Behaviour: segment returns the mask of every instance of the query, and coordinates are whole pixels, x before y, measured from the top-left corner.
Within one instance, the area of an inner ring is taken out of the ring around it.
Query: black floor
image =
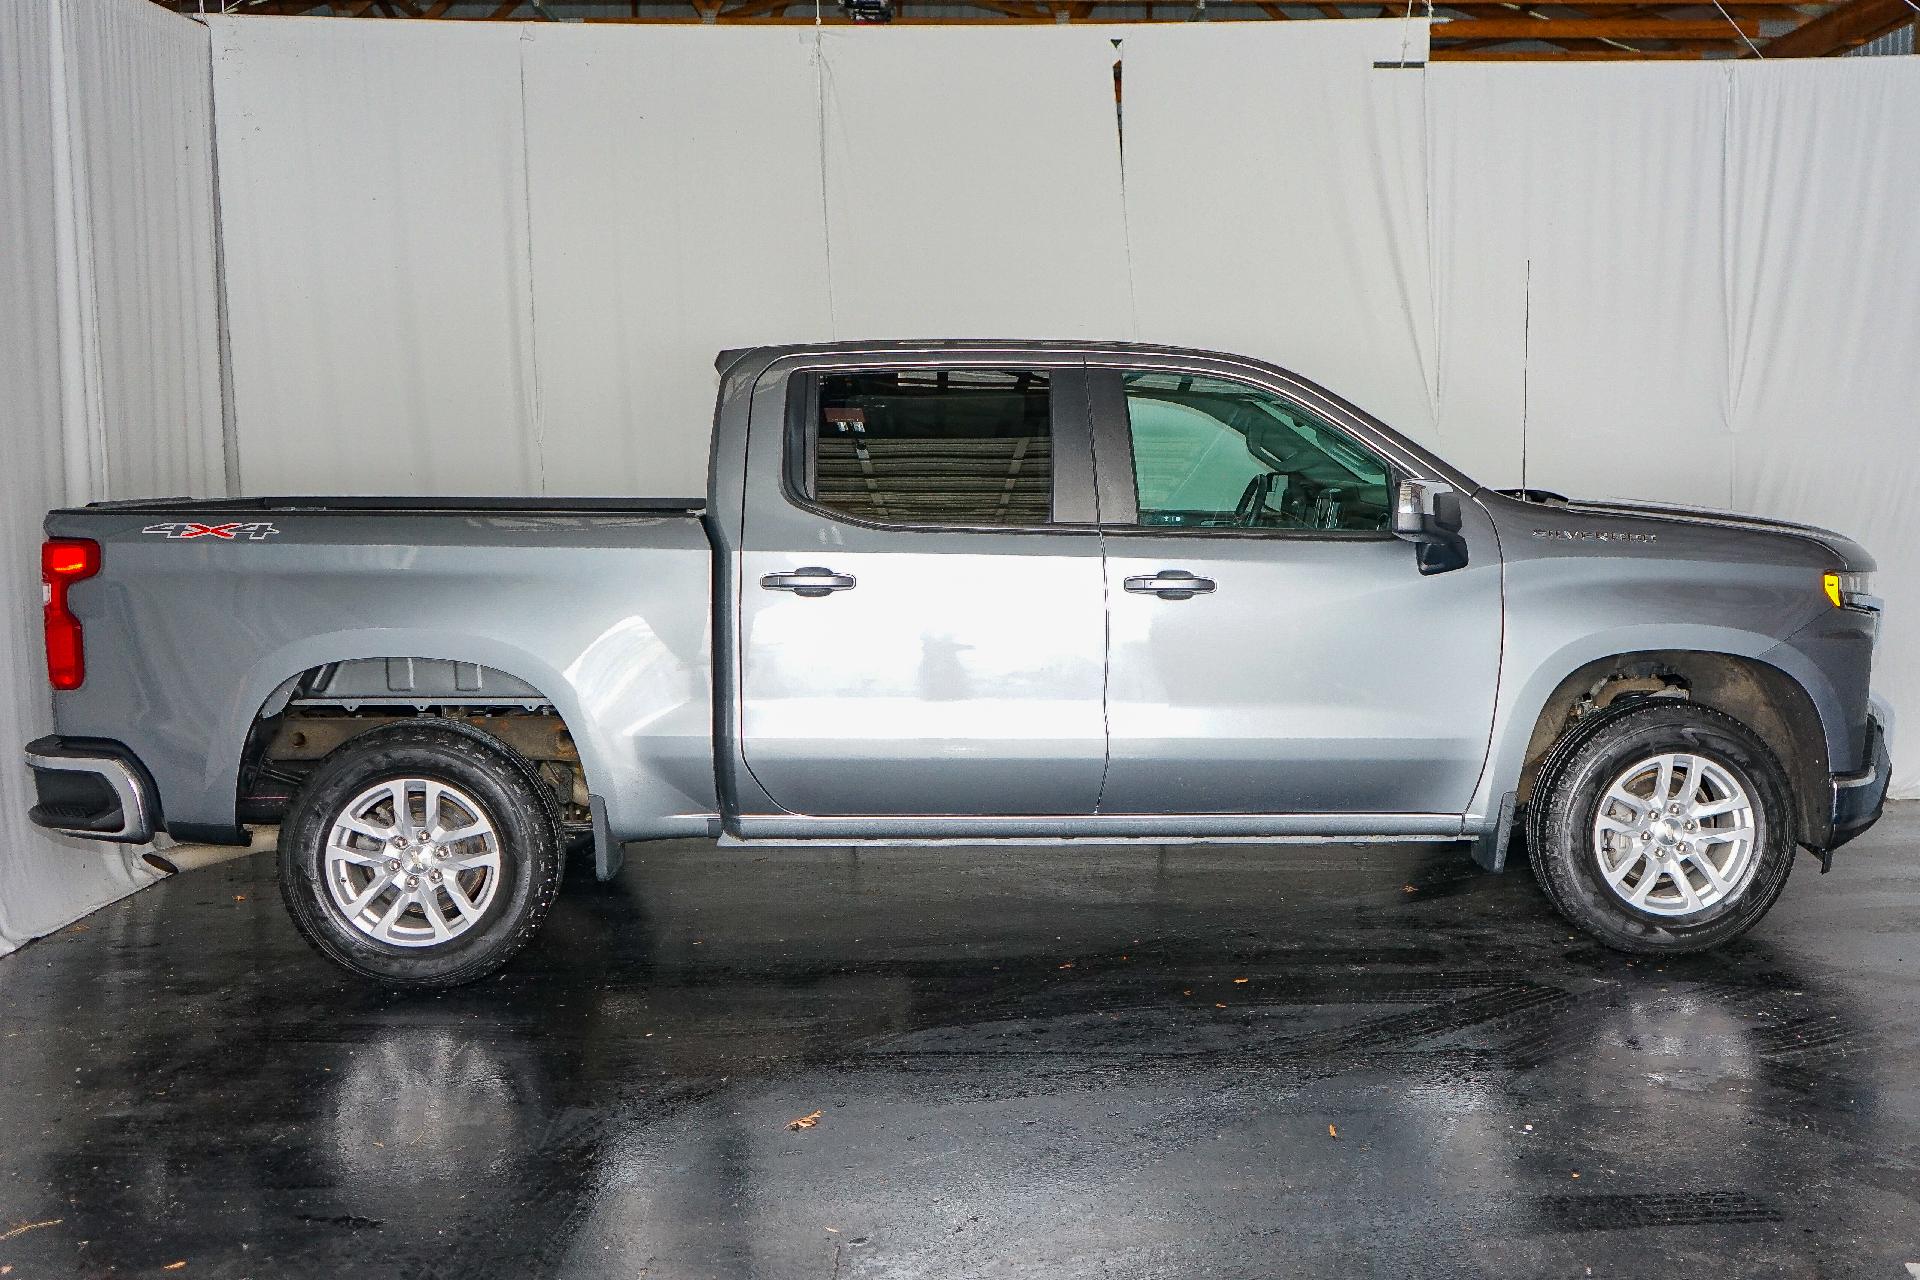
[[[728,853],[700,843],[636,847],[618,884],[572,880],[542,938],[500,978],[443,998],[394,998],[335,973],[294,936],[263,857],[176,877],[0,963],[0,1273],[10,1280],[66,1275],[443,1277],[1272,1276],[1906,1276],[1920,1241],[1920,807],[1904,805],[1824,877],[1803,858],[1779,906],[1752,936],[1715,955],[1655,966],[1601,952],[1554,919],[1527,874],[1475,874],[1455,847]]]

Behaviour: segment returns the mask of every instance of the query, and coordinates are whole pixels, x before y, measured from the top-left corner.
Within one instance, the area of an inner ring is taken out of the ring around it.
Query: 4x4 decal
[[[142,530],[142,534],[162,536],[172,539],[192,539],[206,537],[227,540],[243,537],[253,540],[264,540],[280,532],[272,523],[226,523],[214,525],[195,522],[153,523]]]

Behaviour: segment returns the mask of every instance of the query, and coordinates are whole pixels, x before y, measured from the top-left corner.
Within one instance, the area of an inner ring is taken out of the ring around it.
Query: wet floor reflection
[[[1720,954],[1659,965],[1613,957],[1570,935],[1523,876],[1481,878],[1451,849],[728,853],[690,844],[638,849],[617,885],[572,881],[542,941],[501,978],[443,997],[390,997],[333,974],[284,923],[264,859],[180,878],[6,963],[3,1138],[11,1155],[3,1223],[62,1219],[0,1245],[19,1275],[146,1271],[187,1260],[191,1274],[550,1275],[1397,1274],[1644,1273],[1647,1261],[1711,1258],[1726,1272],[1867,1274],[1915,1245],[1919,1098],[1906,1061],[1918,1010],[1912,975],[1871,973],[1849,950],[1915,920],[1913,882],[1797,875],[1774,926]],[[1855,938],[1815,926],[1834,893],[1866,895]]]

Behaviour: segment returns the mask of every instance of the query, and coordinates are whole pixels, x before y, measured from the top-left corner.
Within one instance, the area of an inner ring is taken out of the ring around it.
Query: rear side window
[[[967,369],[884,370],[823,374],[819,379],[810,468],[816,504],[861,520],[893,524],[979,526],[1029,526],[1049,523],[1052,499],[1051,381],[1047,370]]]

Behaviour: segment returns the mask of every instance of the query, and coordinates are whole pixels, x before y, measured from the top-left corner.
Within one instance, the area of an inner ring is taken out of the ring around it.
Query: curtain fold
[[[9,754],[52,727],[42,648],[37,567],[42,515],[48,508],[93,499],[224,492],[225,476],[212,175],[212,118],[205,28],[142,0],[0,0],[0,219],[11,244],[0,260],[0,429],[0,599],[0,740]],[[0,771],[0,952],[12,949],[150,881],[152,876],[128,849],[51,837],[27,822],[33,789],[14,754]]]

